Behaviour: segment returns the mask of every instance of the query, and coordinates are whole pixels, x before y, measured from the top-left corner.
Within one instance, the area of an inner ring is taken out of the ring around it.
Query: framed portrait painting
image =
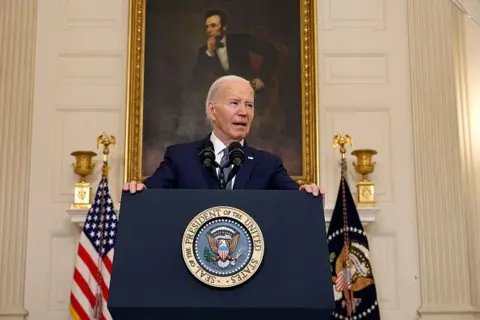
[[[251,131],[246,140],[250,146],[271,152],[281,157],[289,174],[300,183],[318,183],[318,134],[316,46],[315,0],[240,0],[130,0],[130,16],[129,37],[125,175],[126,180],[142,180],[153,173],[162,161],[166,149],[169,145],[203,139],[211,132],[211,127],[206,118],[205,106],[208,89],[215,79],[228,74],[238,75],[248,80],[255,92],[255,113]]]

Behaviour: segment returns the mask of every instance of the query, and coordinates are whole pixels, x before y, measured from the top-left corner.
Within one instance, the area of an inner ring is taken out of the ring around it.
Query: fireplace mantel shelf
[[[357,209],[363,226],[366,227],[371,224],[375,222],[377,215],[380,211],[380,207],[358,207]],[[66,210],[68,214],[72,223],[77,224],[79,227],[83,227],[84,222],[89,208],[70,208]],[[325,208],[325,221],[328,228],[328,226],[333,212],[333,208]],[[118,213],[119,204],[117,203],[114,210]]]

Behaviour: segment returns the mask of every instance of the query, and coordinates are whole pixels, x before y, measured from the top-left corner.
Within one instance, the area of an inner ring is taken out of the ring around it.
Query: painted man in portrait
[[[229,74],[234,74],[249,80],[254,90],[258,91],[264,88],[269,82],[278,64],[278,50],[273,45],[258,38],[250,34],[228,34],[228,25],[227,16],[222,10],[210,10],[205,15],[205,27],[207,40],[205,45],[199,48],[196,63],[193,69],[193,75],[195,80],[201,82],[202,88],[207,88],[219,77]],[[251,52],[261,57],[261,62],[256,68],[251,56]]]

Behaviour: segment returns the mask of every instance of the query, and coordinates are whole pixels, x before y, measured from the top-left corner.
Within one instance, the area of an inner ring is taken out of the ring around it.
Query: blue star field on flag
[[[93,203],[87,214],[84,226],[84,232],[85,234],[101,257],[104,257],[114,247],[117,230],[117,220],[106,177],[102,174],[102,179],[98,186]]]

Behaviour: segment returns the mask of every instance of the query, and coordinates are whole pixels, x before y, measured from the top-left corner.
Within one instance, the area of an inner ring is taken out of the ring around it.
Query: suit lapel
[[[244,150],[245,157],[245,161],[241,168],[238,171],[236,175],[233,189],[244,189],[246,185],[249,180],[253,170],[256,164],[255,156],[254,155],[256,150],[245,145]]]
[[[204,168],[204,173],[207,185],[210,187],[211,186],[213,186],[217,188],[220,188],[220,185],[216,171],[214,168]]]

